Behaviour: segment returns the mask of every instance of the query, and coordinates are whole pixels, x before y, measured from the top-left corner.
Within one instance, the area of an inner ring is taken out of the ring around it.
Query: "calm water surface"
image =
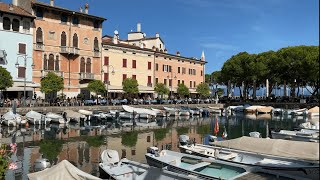
[[[117,150],[120,156],[136,161],[144,163],[146,162],[144,155],[145,155],[147,147],[156,146],[162,149],[168,149],[178,151],[178,138],[180,134],[188,134],[190,138],[198,143],[208,144],[208,135],[213,134],[215,120],[218,119],[220,131],[217,136],[221,136],[225,128],[228,134],[227,139],[231,139],[243,136],[248,136],[249,132],[256,131],[260,132],[263,137],[269,136],[269,129],[284,129],[291,130],[308,119],[304,117],[285,117],[265,115],[248,115],[240,114],[231,116],[192,117],[187,119],[180,118],[172,119],[159,119],[154,123],[137,122],[137,126],[133,127],[130,122],[123,124],[123,122],[115,121],[92,122],[81,124],[74,124],[64,125],[50,124],[46,126],[30,126],[27,128],[1,127],[0,143],[10,143],[12,139],[13,134],[16,134],[16,140],[18,145],[18,149],[16,153],[12,158],[16,160],[20,165],[19,169],[13,171],[9,170],[6,175],[6,179],[28,179],[27,174],[33,171],[33,167],[35,160],[41,157],[48,158],[52,164],[56,164],[65,159],[69,161],[80,169],[93,175],[99,176],[99,169],[98,165],[102,151],[106,149],[113,149]]]

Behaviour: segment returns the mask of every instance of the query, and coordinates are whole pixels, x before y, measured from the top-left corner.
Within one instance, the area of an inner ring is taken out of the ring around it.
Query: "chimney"
[[[156,38],[159,38],[160,37],[159,33],[156,33]]]
[[[12,11],[13,11],[13,4],[9,4],[9,10]]]
[[[137,32],[141,32],[141,23],[138,23],[137,26]]]
[[[50,0],[50,5],[53,6],[54,6],[54,0]]]
[[[85,5],[85,14],[88,14],[89,4],[87,2]]]
[[[80,7],[79,12],[81,12],[82,14],[83,10],[82,7]]]
[[[12,0],[12,5],[17,6],[18,6],[18,0]]]
[[[180,52],[178,50],[176,53],[177,56],[180,56]]]
[[[153,51],[156,51],[156,47],[154,45],[152,48]]]
[[[113,42],[114,44],[118,44],[119,35],[117,30],[114,31]]]
[[[164,53],[167,53],[167,49],[164,49]]]
[[[144,43],[143,45],[142,41],[139,41],[139,45],[141,49],[142,48],[143,50],[144,46]]]

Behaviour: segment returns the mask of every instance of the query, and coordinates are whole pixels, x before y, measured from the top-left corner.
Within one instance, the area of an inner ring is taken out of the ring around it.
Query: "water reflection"
[[[18,144],[18,149],[13,158],[20,163],[18,171],[8,171],[6,175],[6,179],[27,179],[27,174],[33,171],[33,167],[35,160],[41,157],[47,158],[54,164],[66,159],[83,171],[99,176],[99,170],[98,165],[101,152],[108,148],[117,150],[120,155],[134,161],[142,162],[146,162],[144,157],[147,147],[152,146],[156,146],[160,149],[170,149],[178,152],[178,138],[180,134],[187,134],[193,140],[198,143],[206,143],[208,140],[208,135],[213,134],[215,119],[219,120],[220,129],[218,136],[222,135],[224,128],[227,130],[228,140],[246,135],[253,131],[259,131],[263,137],[269,136],[269,129],[284,129],[291,130],[307,120],[306,117],[288,117],[264,115],[249,115],[237,114],[230,116],[194,117],[187,119],[180,118],[170,119],[159,119],[155,122],[144,123],[137,121],[137,126],[132,126],[133,121],[117,121],[98,123],[100,122],[89,122],[81,124],[73,124],[65,125],[51,124],[44,126],[31,126],[27,128],[7,127],[1,127],[1,143],[10,143],[14,133]]]

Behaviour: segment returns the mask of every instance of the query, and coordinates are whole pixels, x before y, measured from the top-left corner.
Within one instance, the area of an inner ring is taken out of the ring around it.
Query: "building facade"
[[[103,70],[104,72],[103,79],[108,88],[108,92],[111,92],[111,97],[113,96],[112,92],[122,93],[122,83],[124,79],[129,77],[137,80],[139,85],[139,92],[143,95],[147,94],[152,96],[154,93],[154,86],[158,83],[164,83],[170,90],[172,96],[177,92],[178,84],[184,84],[189,88],[191,93],[195,95],[197,85],[204,82],[205,78],[204,72],[206,63],[204,53],[203,53],[200,59],[194,58],[184,57],[178,52],[175,54],[170,54],[165,47],[165,43],[160,37],[159,33],[156,33],[155,37],[147,37],[146,34],[141,31],[141,24],[137,23],[137,31],[128,33],[128,39],[124,40],[121,40],[117,31],[115,31],[113,36],[104,36],[102,41],[103,45],[102,54],[103,60]]]
[[[102,23],[107,19],[95,16],[89,14],[89,4],[85,5],[84,9],[80,8],[78,12],[55,6],[54,4],[54,0],[51,0],[49,4],[28,0],[18,0],[18,5],[31,12],[36,18],[34,22],[33,52],[35,67],[33,71],[33,81],[39,83],[49,72],[53,72],[64,79],[64,88],[58,95],[62,93],[68,97],[74,97],[81,93],[85,94],[87,99],[90,94],[86,89],[88,82],[95,79],[100,80],[101,78],[101,50],[102,28]],[[41,93],[39,87],[36,90],[38,96],[45,97],[45,95]],[[58,94],[50,94],[54,97]]]
[[[9,98],[21,98],[24,94],[24,83],[26,80],[26,96],[31,97],[33,93],[32,82],[32,75],[33,53],[33,29],[32,24],[35,18],[32,14],[27,12],[21,8],[16,5],[11,4],[7,4],[0,2],[0,66],[6,68],[10,73],[12,77],[14,82],[13,87],[8,88],[5,93],[5,96]]]

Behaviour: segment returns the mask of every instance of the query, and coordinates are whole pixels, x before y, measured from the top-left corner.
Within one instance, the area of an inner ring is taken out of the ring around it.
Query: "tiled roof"
[[[32,4],[35,6],[39,6],[49,8],[55,9],[61,11],[65,11],[63,12],[71,13],[72,15],[73,11],[76,15],[90,17],[96,19],[102,20],[103,21],[107,20],[106,18],[92,15],[81,12],[71,10],[57,6],[56,5],[52,6],[49,4],[41,2],[36,1],[32,1]]]
[[[27,17],[34,18],[36,17],[34,16],[28,12],[21,8],[20,7],[9,4],[8,4],[1,2],[0,3],[0,12],[2,12],[15,15]],[[10,9],[10,6],[12,6],[12,9]]]

